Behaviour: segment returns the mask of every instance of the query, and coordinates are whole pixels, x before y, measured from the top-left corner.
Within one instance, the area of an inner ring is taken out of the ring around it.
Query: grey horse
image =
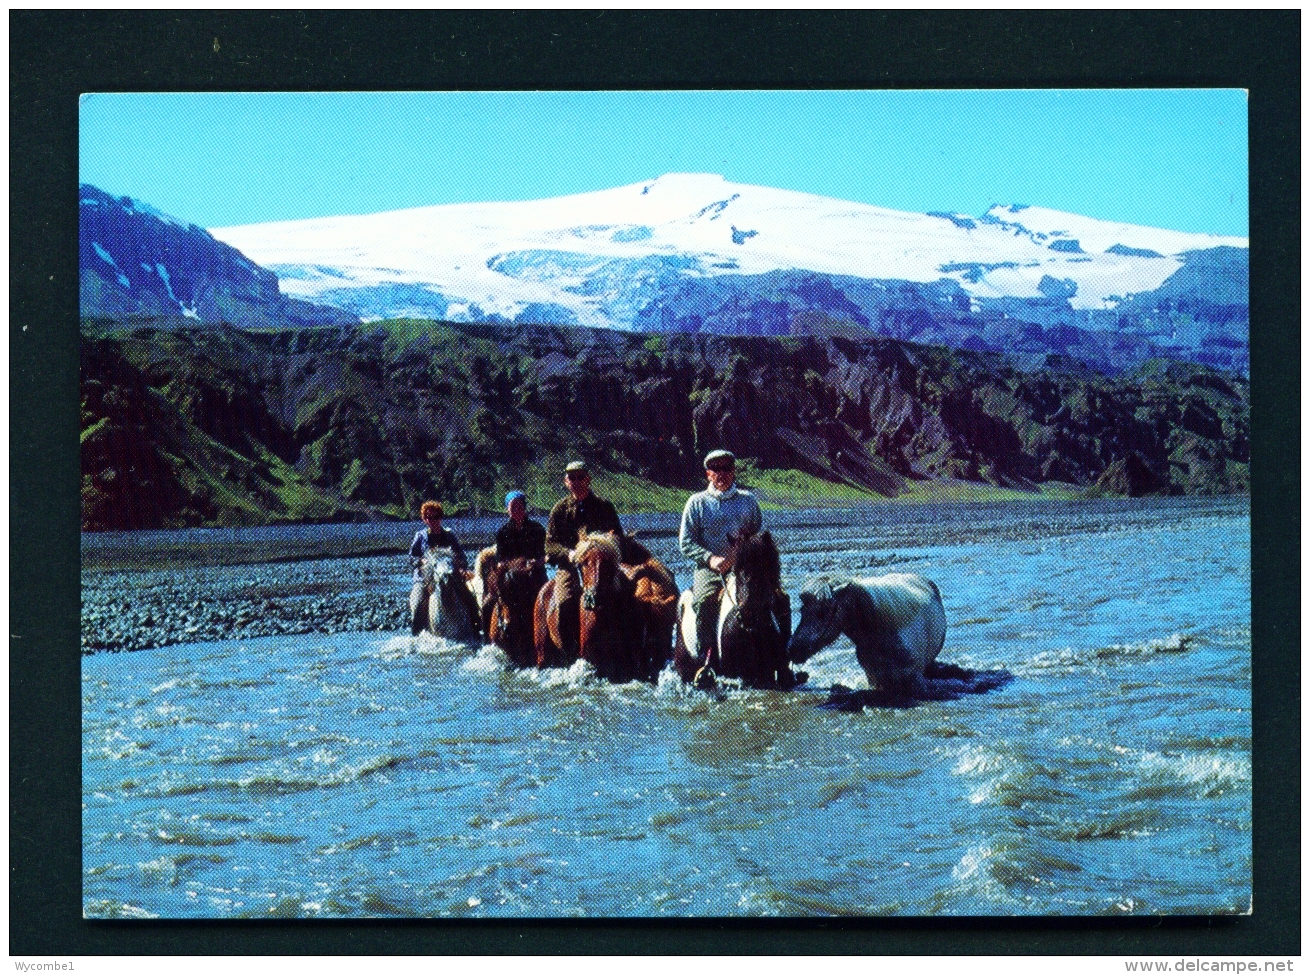
[[[436,636],[454,640],[466,641],[477,638],[480,633],[479,617],[472,593],[468,589],[461,574],[455,569],[453,553],[449,548],[431,548],[424,556],[421,567],[423,586],[415,585],[410,596],[410,612],[412,631],[415,635],[425,630]]]
[[[944,608],[939,590],[933,582],[917,574],[897,573],[874,577],[841,579],[814,578],[801,587],[801,619],[787,647],[788,658],[794,663],[802,663],[844,634],[855,644],[856,656],[873,690],[890,695],[910,695],[922,686],[923,679],[944,645],[946,626]]]

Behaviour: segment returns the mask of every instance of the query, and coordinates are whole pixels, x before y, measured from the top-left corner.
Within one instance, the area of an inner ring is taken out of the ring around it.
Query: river
[[[765,513],[783,554],[784,584],[792,594],[810,573],[921,572],[943,592],[949,630],[940,660],[1012,678],[997,690],[908,707],[844,711],[823,707],[832,683],[861,688],[866,681],[844,637],[805,665],[810,683],[793,693],[729,690],[722,701],[683,687],[667,672],[657,685],[599,683],[582,664],[566,672],[509,671],[495,648],[410,637],[407,631],[306,633],[190,643],[82,657],[84,913],[89,917],[163,917],[961,915],[1125,915],[1247,912],[1251,895],[1251,673],[1249,504],[1243,498],[1010,504],[878,505],[856,510]],[[690,577],[676,553],[675,516],[628,519],[686,587]],[[408,573],[398,555],[364,559],[403,603]],[[128,589],[146,573],[121,572],[114,583]]]

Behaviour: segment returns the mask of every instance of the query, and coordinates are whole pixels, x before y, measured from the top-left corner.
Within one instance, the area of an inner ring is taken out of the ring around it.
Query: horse
[[[514,558],[496,564],[485,576],[483,615],[485,635],[490,642],[501,648],[514,666],[529,667],[536,665],[536,654],[534,642],[534,606],[538,593],[547,581],[543,563],[536,559]]]
[[[599,676],[615,682],[625,682],[647,676],[648,668],[642,658],[640,621],[634,595],[634,585],[621,569],[621,542],[614,534],[582,535],[574,553],[574,560],[578,566],[582,587],[579,614],[579,656],[592,664]]]
[[[578,654],[578,628],[580,620],[577,596],[568,599],[561,590],[560,577],[563,573],[562,569],[538,591],[534,605],[533,622],[533,637],[536,668],[569,667],[576,661]]]
[[[792,673],[786,653],[790,635],[790,602],[780,588],[780,557],[770,532],[764,531],[741,540],[732,550],[732,567],[725,581],[720,604],[715,646],[704,648],[696,647],[696,629],[691,590],[683,592],[678,608],[680,623],[674,657],[675,668],[684,681],[713,685],[713,675],[739,679],[747,686],[768,689],[789,689],[804,679]]]
[[[610,533],[581,536],[573,554],[582,591],[571,598],[561,590],[561,573],[547,581],[537,595],[534,617],[534,641],[538,667],[567,667],[580,658],[590,661],[600,676],[622,683],[634,679],[654,681],[668,659],[673,625],[672,610],[678,592],[671,572],[637,541]]]
[[[464,582],[462,575],[455,569],[453,553],[449,548],[433,548],[426,551],[421,564],[422,584],[413,586],[410,597],[411,630],[415,635],[424,630],[441,637],[456,640],[471,640],[477,637],[480,629],[473,597]]]
[[[488,581],[488,577],[498,564],[495,544],[482,549],[475,558],[473,579],[469,581],[469,586],[480,609],[484,609],[484,621]],[[484,622],[484,635],[486,627]]]
[[[922,688],[923,681],[944,645],[946,625],[941,593],[933,582],[917,574],[896,573],[875,577],[832,580],[824,576],[808,580],[801,590],[801,618],[787,646],[787,657],[794,663],[802,663],[844,633],[855,645],[857,659],[874,691],[892,697],[910,697]]]

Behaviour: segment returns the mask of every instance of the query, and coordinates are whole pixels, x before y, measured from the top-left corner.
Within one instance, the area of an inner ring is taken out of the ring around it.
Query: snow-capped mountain
[[[997,206],[978,217],[944,213],[915,214],[790,191],[731,183],[714,174],[669,174],[648,182],[597,192],[536,201],[445,205],[393,212],[211,229],[212,235],[278,274],[283,293],[373,318],[413,315],[448,319],[572,324],[646,330],[789,334],[839,326],[921,341],[1010,352],[1069,353],[1113,369],[1157,353],[1245,369],[1247,341],[1247,240],[1112,223],[1037,207]]]
[[[202,228],[170,216],[132,198],[112,196],[89,184],[82,184],[79,195],[80,304],[83,317],[98,317],[271,325],[348,324],[359,318],[338,308],[315,305],[282,294],[274,274],[258,266],[235,249],[214,239]]]

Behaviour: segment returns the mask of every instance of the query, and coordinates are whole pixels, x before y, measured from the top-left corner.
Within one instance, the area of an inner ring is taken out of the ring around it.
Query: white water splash
[[[1144,778],[1155,781],[1174,781],[1183,784],[1190,792],[1205,798],[1215,797],[1235,787],[1247,785],[1251,780],[1250,756],[1237,756],[1208,753],[1181,755],[1149,752],[1142,755],[1139,761],[1139,767]]]

